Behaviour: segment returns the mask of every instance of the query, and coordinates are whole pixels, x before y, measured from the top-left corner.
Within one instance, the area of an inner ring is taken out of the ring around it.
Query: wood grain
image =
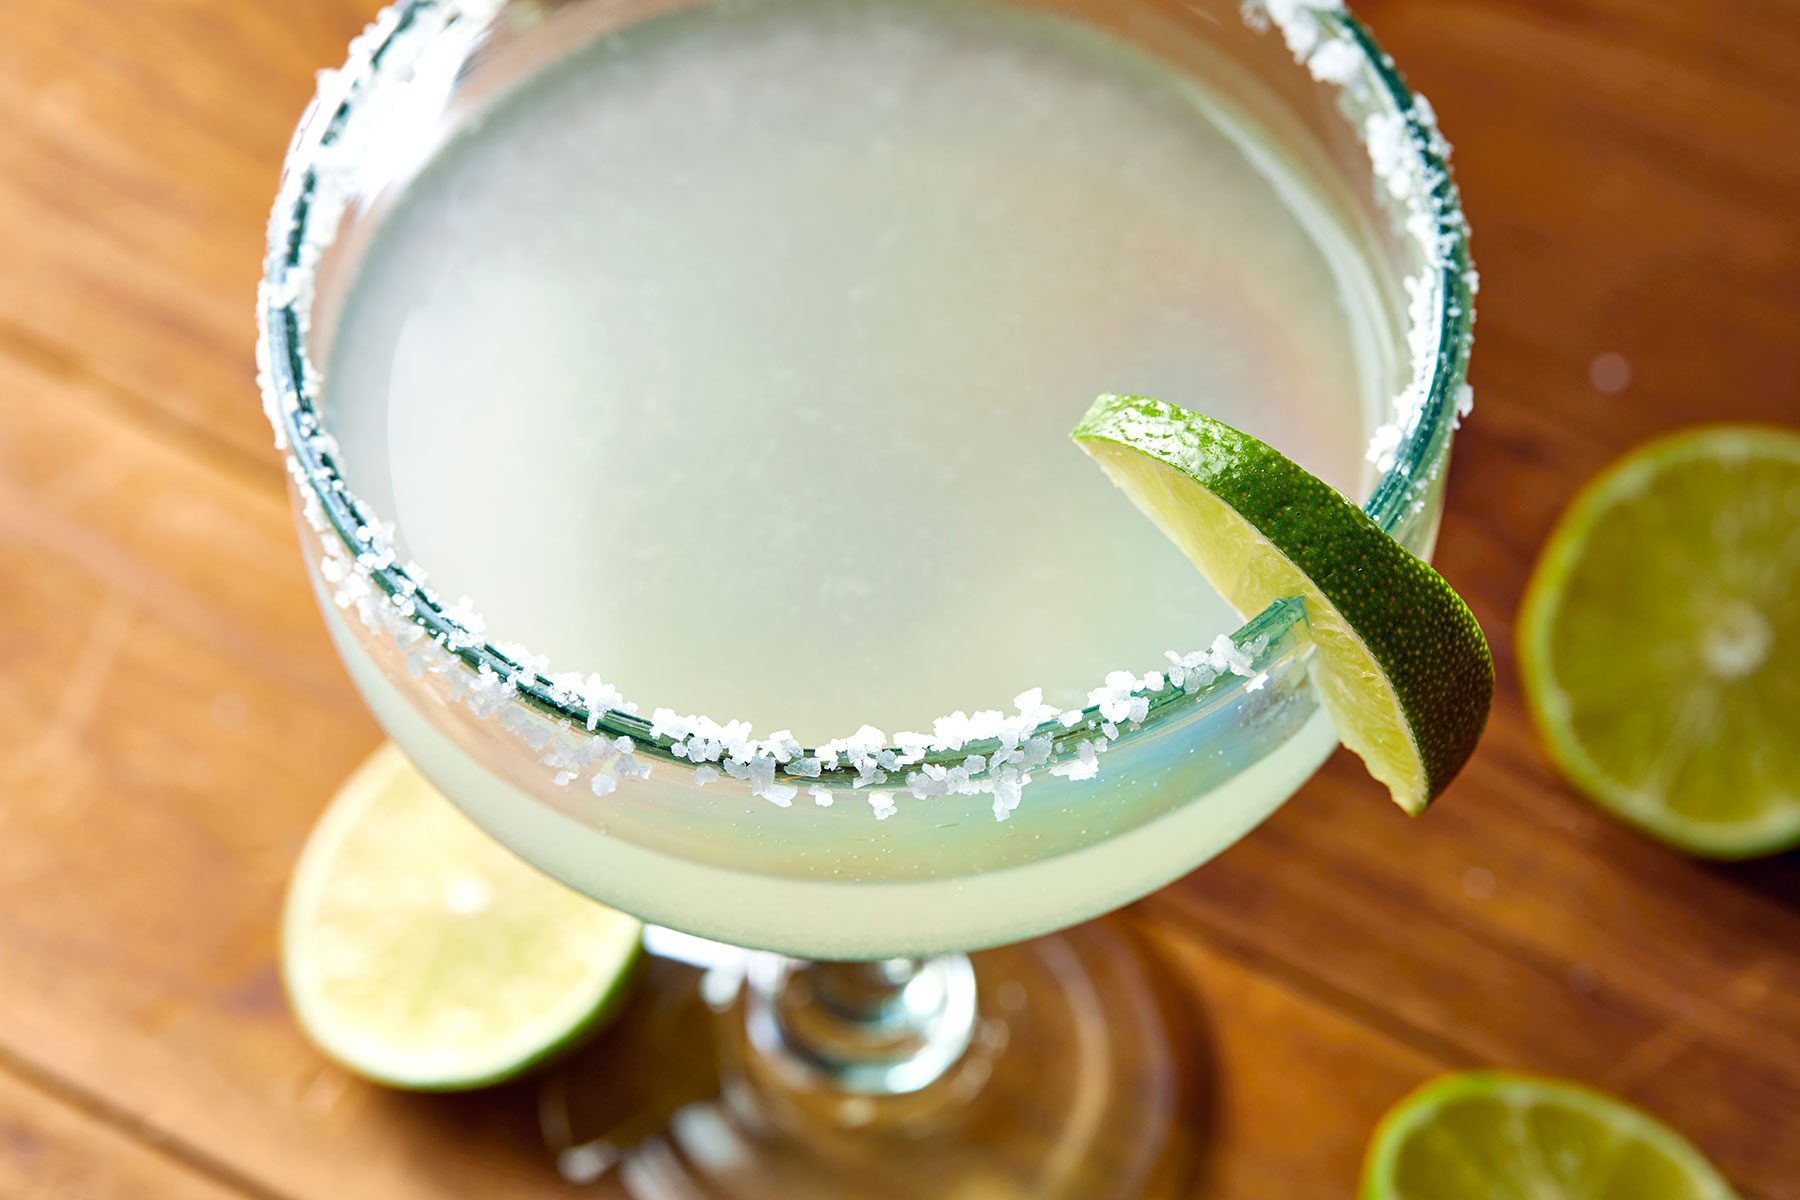
[[[0,717],[0,1194],[31,1196],[523,1197],[562,1194],[539,1144],[529,1087],[452,1100],[394,1096],[358,1085],[314,1055],[287,1018],[273,968],[274,923],[284,876],[323,797],[380,736],[349,688],[311,609],[252,383],[250,314],[264,214],[290,127],[312,83],[374,8],[363,0],[143,0],[139,4],[0,4]],[[1135,907],[1131,918],[1165,953],[1218,1061],[1215,1143],[1198,1195],[1243,1200],[1349,1194],[1369,1128],[1404,1090],[1444,1067],[1495,1064],[1568,1075],[1625,1093],[1690,1133],[1755,1200],[1800,1200],[1800,860],[1727,868],[1690,863],[1608,822],[1573,796],[1546,766],[1521,712],[1511,650],[1511,621],[1536,547],[1579,482],[1628,446],[1667,428],[1728,416],[1800,424],[1800,90],[1800,13],[1789,0],[1744,0],[1726,17],[1701,0],[1363,0],[1364,12],[1454,136],[1483,274],[1474,420],[1459,443],[1440,560],[1488,628],[1502,674],[1495,719],[1476,761],[1440,811],[1413,823],[1387,811],[1349,762],[1336,761],[1271,823],[1205,870]],[[1629,386],[1603,394],[1588,373],[1602,352],[1629,360]]]
[[[0,1072],[0,1194],[15,1200],[63,1200],[74,1196],[86,1200],[228,1200],[237,1192],[163,1155],[132,1128],[121,1130]]]

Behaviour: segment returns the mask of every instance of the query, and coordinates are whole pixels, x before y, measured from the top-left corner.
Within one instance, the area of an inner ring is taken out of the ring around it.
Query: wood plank
[[[1294,1200],[1297,1196],[1354,1195],[1369,1130],[1399,1097],[1448,1066],[1442,1058],[1406,1046],[1285,981],[1246,968],[1156,897],[1132,908],[1134,925],[1152,942],[1181,982],[1176,1001],[1198,1017],[1212,1065],[1214,1143],[1195,1188],[1196,1197],[1242,1200]]]
[[[1689,863],[1603,819],[1554,778],[1524,720],[1512,658],[1511,619],[1540,541],[1578,484],[1631,443],[1701,418],[1798,421],[1800,266],[1800,137],[1800,17],[1786,0],[1746,0],[1727,21],[1696,0],[1365,0],[1360,6],[1455,137],[1483,270],[1475,419],[1459,443],[1440,561],[1488,627],[1502,674],[1494,725],[1463,783],[1426,821],[1403,822],[1341,757],[1270,824],[1217,862],[1134,912],[1179,972],[1180,1000],[1206,1015],[1219,1065],[1218,1139],[1203,1194],[1249,1199],[1349,1193],[1366,1133],[1387,1103],[1443,1066],[1497,1064],[1569,1075],[1620,1091],[1670,1119],[1720,1160],[1754,1200],[1800,1198],[1800,859],[1729,868]],[[250,376],[250,300],[278,158],[312,81],[375,7],[360,0],[246,6],[218,0],[148,0],[138,5],[0,5],[0,590],[0,1050],[132,1122],[94,1162],[124,1161],[140,1134],[298,1197],[557,1194],[535,1132],[528,1086],[455,1101],[392,1096],[349,1081],[301,1042],[282,1006],[271,960],[280,884],[319,802],[379,736],[350,691],[311,610]],[[91,1115],[36,1117],[52,1147],[112,1143]],[[1588,379],[1592,359],[1610,351],[1631,362],[1629,386],[1603,393]],[[29,1152],[0,1140],[0,1192],[11,1195]],[[119,1165],[120,1195],[176,1186]],[[19,1107],[0,1077],[0,1130]]]
[[[1653,1107],[1707,1148],[1745,1185],[1770,1197],[1793,1197],[1800,1167],[1791,1133],[1800,1110],[1800,1034],[1793,949],[1800,937],[1793,899],[1734,884],[1720,870],[1687,863],[1598,818],[1567,794],[1475,771],[1441,812],[1409,827],[1382,811],[1354,765],[1340,759],[1258,833],[1162,896],[1217,938],[1343,996],[1360,1013],[1464,1066],[1503,1065],[1585,1080]],[[1712,1093],[1665,1069],[1665,1050],[1694,1047],[1717,1079],[1743,1079],[1743,1092]]]
[[[9,249],[0,267],[0,346],[20,344],[103,380],[118,396],[210,439],[260,457],[270,440],[253,391],[253,303],[261,260],[262,229],[291,130],[311,94],[315,70],[341,62],[348,39],[375,13],[378,3],[319,0],[276,5],[151,0],[135,4],[7,4],[0,7],[0,239]]]
[[[1699,419],[1800,420],[1800,346],[1786,330],[1800,292],[1800,168],[1771,149],[1800,142],[1800,103],[1782,47],[1800,50],[1800,24],[1789,7],[1719,23],[1702,6],[1387,0],[1360,5],[1453,135],[1484,276],[1475,362],[1478,412],[1459,442],[1438,563],[1473,603],[1495,647],[1501,677],[1495,717],[1478,756],[1440,810],[1413,824],[1380,809],[1354,764],[1342,757],[1259,833],[1172,891],[1170,898],[1219,937],[1311,979],[1459,1061],[1523,1067],[1584,1078],[1650,1105],[1697,1139],[1746,1184],[1773,1198],[1800,1196],[1800,872],[1794,856],[1752,868],[1695,865],[1616,826],[1575,796],[1545,764],[1522,708],[1511,641],[1512,618],[1538,547],[1576,487],[1630,443]],[[1622,353],[1633,366],[1631,385],[1615,395],[1595,390],[1587,369],[1599,353]]]
[[[72,1106],[0,1070],[0,1194],[16,1200],[232,1200],[246,1195],[166,1155]]]

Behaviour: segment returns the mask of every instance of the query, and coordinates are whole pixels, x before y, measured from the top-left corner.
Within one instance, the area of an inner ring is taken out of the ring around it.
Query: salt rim
[[[749,724],[655,709],[649,718],[598,675],[559,671],[518,643],[485,641],[486,624],[467,597],[447,605],[427,584],[422,566],[397,561],[393,528],[350,492],[337,467],[338,446],[314,409],[322,378],[306,349],[319,265],[354,197],[355,171],[382,113],[402,107],[436,46],[466,47],[502,7],[502,0],[399,0],[352,42],[344,68],[319,73],[318,91],[296,131],[269,225],[265,276],[258,292],[258,379],[265,409],[322,549],[319,570],[340,610],[352,610],[371,635],[392,639],[413,678],[437,677],[478,718],[492,717],[536,754],[562,787],[586,776],[596,796],[651,773],[650,759],[686,763],[700,788],[729,775],[778,808],[791,807],[803,786],[817,807],[831,807],[837,797],[825,781],[863,791],[877,821],[897,812],[896,791],[882,788],[899,774],[913,799],[988,793],[996,820],[1006,821],[1039,768],[1073,781],[1092,779],[1112,742],[1188,697],[1259,691],[1301,616],[1296,602],[1281,602],[1204,650],[1169,654],[1166,671],[1110,673],[1081,710],[1058,711],[1034,688],[1015,697],[1015,713],[959,711],[936,720],[930,733],[887,734],[869,726],[808,751],[785,730],[758,740]],[[1368,457],[1384,475],[1365,509],[1388,531],[1424,507],[1447,437],[1473,407],[1466,375],[1478,278],[1467,255],[1468,229],[1431,104],[1410,90],[1342,0],[1244,0],[1243,17],[1259,31],[1274,26],[1314,79],[1339,88],[1347,118],[1367,106],[1361,129],[1375,174],[1429,267],[1406,281],[1412,378],[1369,443]],[[1418,462],[1433,463],[1424,478],[1411,478]]]

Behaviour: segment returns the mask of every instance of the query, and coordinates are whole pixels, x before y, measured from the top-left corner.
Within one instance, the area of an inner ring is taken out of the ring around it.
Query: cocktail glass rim
[[[291,142],[270,224],[264,279],[258,298],[259,387],[295,482],[362,574],[398,617],[444,648],[467,673],[508,681],[514,698],[543,715],[592,732],[631,739],[634,754],[690,770],[699,765],[673,751],[680,739],[659,733],[641,712],[614,706],[596,713],[521,659],[517,645],[492,639],[467,604],[446,605],[415,565],[395,561],[379,514],[348,487],[319,404],[324,380],[306,352],[311,300],[309,224],[318,209],[319,162],[347,122],[381,59],[423,13],[446,12],[445,29],[456,25],[465,10],[497,7],[489,0],[398,0],[357,40],[343,69],[326,73]],[[1360,77],[1372,84],[1390,119],[1399,117],[1405,156],[1400,168],[1419,184],[1418,207],[1425,215],[1430,312],[1414,312],[1410,338],[1429,337],[1428,349],[1414,345],[1414,366],[1404,393],[1414,401],[1364,509],[1386,532],[1397,532],[1436,476],[1458,418],[1473,332],[1473,271],[1460,199],[1430,107],[1414,94],[1366,26],[1341,6],[1301,4],[1324,39],[1356,48]],[[1227,672],[1200,688],[1166,687],[1153,695],[1132,736],[1148,735],[1200,707],[1222,705],[1255,685],[1253,676]],[[1305,618],[1296,604],[1278,601],[1230,635],[1238,646],[1279,646],[1281,654],[1304,651],[1299,639],[1288,637]],[[1036,729],[1051,734],[1058,756],[1105,719],[1091,703],[1071,725],[1048,719]],[[997,748],[994,739],[979,739],[906,761],[959,763]],[[790,781],[801,784],[841,782],[857,774],[854,765],[828,763]]]

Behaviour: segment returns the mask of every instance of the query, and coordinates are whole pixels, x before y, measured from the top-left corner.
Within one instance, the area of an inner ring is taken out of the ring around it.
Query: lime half
[[[1181,548],[1232,606],[1247,618],[1282,598],[1301,597],[1316,650],[1314,682],[1342,740],[1408,813],[1418,813],[1447,786],[1472,752],[1485,723],[1493,692],[1493,666],[1480,628],[1464,602],[1435,570],[1400,546],[1353,503],[1271,447],[1217,420],[1158,401],[1111,395],[1098,399],[1071,435],[1127,494]]]
[[[1800,845],[1800,739],[1794,735],[1800,706],[1800,435],[1768,427],[1723,426],[1682,433],[1637,449],[1590,484],[1565,514],[1535,570],[1518,627],[1520,659],[1529,707],[1554,760],[1573,783],[1600,805],[1689,853],[1729,859],[1769,853]]]
[[[304,850],[289,889],[283,921],[282,962],[285,984],[301,1025],[323,1051],[354,1072],[390,1086],[421,1090],[449,1090],[480,1086],[516,1075],[594,1031],[614,1011],[639,950],[640,922],[594,903],[539,874],[470,823],[392,745],[385,745],[346,782],[316,827]]]
[[[1473,1072],[1443,1077],[1409,1096],[1384,1118],[1369,1149],[1361,1195],[1362,1200],[1734,1200],[1735,1193],[1706,1159],[1685,1139],[1644,1113],[1620,1101],[1574,1085],[1503,1073]]]

